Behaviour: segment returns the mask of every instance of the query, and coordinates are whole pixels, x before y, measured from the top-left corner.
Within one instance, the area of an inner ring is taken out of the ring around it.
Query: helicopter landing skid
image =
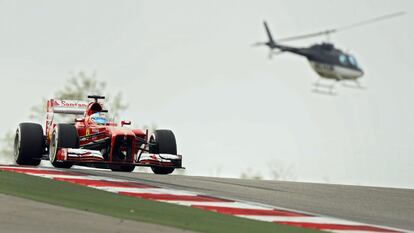
[[[337,81],[331,84],[326,84],[318,82],[321,80],[317,80],[314,84],[314,89],[313,87],[312,92],[318,93],[319,94],[332,95],[332,96],[336,95],[335,88]]]
[[[334,91],[333,91],[321,89],[313,88],[315,89],[310,90],[313,92],[319,94],[326,95],[335,96],[338,94]]]
[[[343,82],[342,86],[349,88],[357,89],[362,90],[366,89],[365,87],[360,84],[357,80],[354,80],[351,82],[355,84],[350,84],[349,82],[345,81]]]

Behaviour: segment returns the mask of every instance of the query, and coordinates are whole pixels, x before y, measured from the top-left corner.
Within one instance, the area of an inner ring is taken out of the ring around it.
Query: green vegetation
[[[177,205],[146,200],[132,197],[124,196],[78,185],[27,175],[9,172],[0,171],[0,193],[2,193],[46,203],[87,211],[120,218],[140,221],[168,226],[200,232],[213,233],[211,232],[224,233],[278,232],[282,232],[286,233],[293,232],[315,232],[310,230],[292,227],[265,222],[255,221],[201,210]]]

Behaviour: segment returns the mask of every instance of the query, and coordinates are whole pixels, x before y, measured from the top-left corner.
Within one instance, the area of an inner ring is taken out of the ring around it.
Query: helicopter
[[[288,52],[303,56],[308,60],[312,68],[320,77],[314,85],[315,87],[312,91],[321,93],[334,95],[334,88],[337,82],[343,81],[352,82],[356,84],[351,86],[347,85],[349,87],[364,88],[359,84],[359,79],[364,75],[364,71],[358,63],[356,59],[352,54],[345,52],[338,48],[332,43],[326,42],[315,44],[308,47],[293,47],[280,44],[280,42],[284,42],[304,39],[322,36],[326,36],[328,39],[331,34],[380,21],[403,15],[406,12],[397,12],[394,13],[362,21],[345,26],[307,34],[279,39],[276,41],[274,40],[268,25],[266,21],[263,22],[266,33],[268,38],[268,42],[258,42],[252,45],[257,46],[266,46],[270,49],[268,58],[271,59],[274,54],[279,54],[284,52]],[[328,85],[320,82],[321,79],[334,80],[332,84]]]

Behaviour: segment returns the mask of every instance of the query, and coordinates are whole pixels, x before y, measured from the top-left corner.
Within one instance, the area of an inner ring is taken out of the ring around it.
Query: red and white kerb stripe
[[[408,231],[393,228],[361,223],[329,217],[300,212],[278,207],[273,207],[260,204],[233,200],[205,195],[198,193],[175,189],[164,188],[125,180],[109,178],[100,176],[86,175],[68,170],[62,170],[41,168],[10,166],[6,166],[0,165],[0,170],[22,173],[81,185],[129,196],[193,207],[194,208],[256,220],[271,222],[304,228],[308,228],[332,232],[350,232],[354,233],[367,232],[406,232]]]

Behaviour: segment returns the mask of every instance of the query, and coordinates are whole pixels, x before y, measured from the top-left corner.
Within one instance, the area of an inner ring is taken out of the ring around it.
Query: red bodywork
[[[68,162],[72,162],[76,164],[107,165],[115,164],[120,165],[149,166],[170,167],[181,168],[181,155],[173,155],[178,158],[166,159],[159,155],[149,153],[150,142],[149,141],[148,130],[144,131],[140,129],[132,129],[123,125],[131,122],[121,122],[121,125],[111,122],[101,125],[95,123],[90,119],[92,114],[104,111],[103,104],[96,101],[88,103],[83,101],[72,101],[56,100],[50,99],[47,104],[46,131],[46,144],[49,144],[52,139],[53,131],[57,123],[53,121],[54,114],[58,113],[79,115],[83,113],[83,117],[76,119],[74,123],[79,136],[79,146],[81,149],[77,151],[76,156],[71,156],[71,148],[59,148],[56,155],[58,161]],[[98,157],[99,153],[103,156]]]

